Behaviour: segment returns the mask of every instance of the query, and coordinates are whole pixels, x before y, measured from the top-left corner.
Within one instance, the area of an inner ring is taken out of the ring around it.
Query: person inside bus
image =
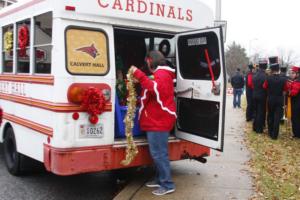
[[[116,74],[117,78],[116,85],[116,91],[118,99],[120,103],[120,105],[125,105],[126,103],[127,90],[126,86],[126,82],[124,78],[123,72],[124,68],[123,63],[121,56],[117,55],[116,58]]]
[[[157,171],[157,175],[153,180],[146,183],[146,187],[157,187],[152,193],[155,195],[164,195],[175,191],[175,185],[171,178],[170,163],[168,155],[168,139],[170,131],[173,129],[176,119],[176,107],[174,99],[174,90],[173,81],[175,78],[175,70],[168,66],[165,58],[161,52],[157,51],[150,51],[146,57],[146,62],[150,72],[152,73],[154,78],[150,79],[147,75],[135,66],[131,66],[130,70],[132,70],[134,74],[133,74],[137,82],[139,82],[142,88],[142,92],[141,107],[139,119],[141,130],[146,131],[148,140],[150,153]]]

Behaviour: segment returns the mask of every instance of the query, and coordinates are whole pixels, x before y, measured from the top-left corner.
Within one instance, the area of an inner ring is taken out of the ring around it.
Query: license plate
[[[80,137],[83,138],[102,138],[104,135],[104,131],[103,124],[98,124],[94,126],[90,125],[81,125],[80,128]]]

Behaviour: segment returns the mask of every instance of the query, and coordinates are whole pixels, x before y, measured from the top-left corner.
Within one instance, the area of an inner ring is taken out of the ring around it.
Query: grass
[[[252,131],[252,123],[247,123],[246,128],[246,134],[245,141],[251,154],[251,159],[249,163],[255,183],[256,194],[252,198],[253,200],[260,199],[283,200],[290,200],[294,199],[296,200],[300,199],[300,139],[292,139],[291,126],[281,125],[280,134],[278,140],[271,140],[267,134],[268,133],[261,134],[257,134]]]

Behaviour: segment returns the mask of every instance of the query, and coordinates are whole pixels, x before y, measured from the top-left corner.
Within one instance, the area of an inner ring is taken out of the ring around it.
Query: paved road
[[[42,170],[35,174],[28,175],[23,177],[15,177],[8,174],[5,167],[3,156],[2,145],[0,145],[0,200],[71,200],[111,200],[115,195],[117,191],[121,189],[122,184],[118,184],[116,173],[97,173],[80,175],[65,177],[57,176]]]

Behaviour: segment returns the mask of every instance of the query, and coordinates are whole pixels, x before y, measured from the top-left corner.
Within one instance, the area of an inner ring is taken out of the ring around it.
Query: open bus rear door
[[[226,74],[224,62],[224,51],[222,33],[221,27],[212,28],[187,32],[181,33],[176,36],[177,70],[177,114],[178,116],[176,130],[176,137],[218,150],[223,151],[224,137],[224,131],[226,87]]]

